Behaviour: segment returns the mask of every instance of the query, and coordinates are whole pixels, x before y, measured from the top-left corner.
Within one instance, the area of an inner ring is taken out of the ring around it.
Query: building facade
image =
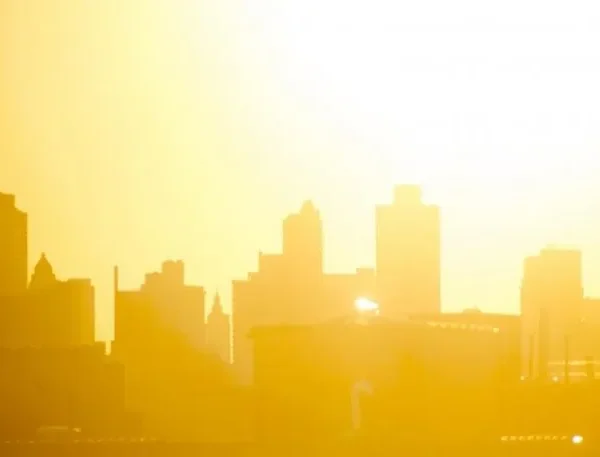
[[[106,355],[104,344],[90,346],[0,349],[0,364],[3,368],[3,374],[0,378],[0,435],[8,439],[32,439],[38,427],[51,426],[78,427],[88,437],[107,437],[119,435],[127,425],[124,398],[125,373],[122,366],[110,361]]]
[[[439,313],[441,309],[441,237],[439,207],[423,203],[421,189],[417,186],[402,185],[395,188],[394,200],[391,205],[379,205],[376,210],[376,253],[377,299],[381,306],[382,315],[391,318],[397,318],[408,313]]]
[[[219,356],[224,363],[231,364],[231,345],[230,316],[224,312],[222,306],[219,293],[215,297],[211,311],[207,318],[207,345],[209,349]]]
[[[142,415],[144,430],[153,436],[171,440],[187,440],[201,436],[212,413],[204,401],[213,393],[228,387],[230,380],[229,367],[207,350],[205,337],[204,304],[204,288],[184,286],[182,268],[176,263],[165,263],[160,273],[147,275],[145,283],[137,290],[126,291],[119,288],[118,268],[115,268],[115,338],[111,346],[111,356],[124,365],[126,372],[126,405],[128,410]]]
[[[407,313],[440,313],[440,231],[439,208],[422,203],[420,188],[411,186],[399,186],[396,191],[394,204],[377,207],[377,269],[360,268],[355,273],[329,274],[323,272],[323,228],[319,212],[311,202],[305,202],[299,211],[288,216],[282,222],[283,251],[277,254],[259,254],[257,271],[249,274],[246,279],[233,281],[232,288],[233,348],[233,361],[243,382],[252,380],[253,358],[252,343],[247,336],[254,326],[287,324],[294,325],[312,325],[327,321],[352,311],[354,301],[359,297],[367,297],[380,303],[382,316],[399,319]]]
[[[252,343],[248,337],[249,332],[254,326],[281,323],[312,323],[323,319],[327,311],[322,307],[323,285],[322,257],[323,253],[322,224],[318,210],[311,202],[305,202],[299,212],[288,215],[282,222],[283,252],[279,254],[267,254],[259,253],[257,271],[249,274],[245,280],[237,280],[232,282],[233,346],[233,362],[242,382],[247,383],[251,381],[252,365]]]
[[[0,347],[13,348],[28,347],[63,347],[86,346],[95,344],[95,290],[90,279],[71,279],[64,281],[58,280],[46,256],[42,254],[34,269],[28,289],[23,294],[7,299],[0,310]]]
[[[508,314],[487,313],[483,312],[478,309],[467,309],[462,312],[425,314],[418,314],[409,316],[409,319],[416,322],[436,322],[440,325],[444,325],[458,329],[480,328],[498,332],[497,340],[502,342],[502,354],[507,368],[506,373],[506,383],[513,383],[521,380],[523,362],[522,359],[522,339],[521,335],[522,329],[521,316]]]
[[[524,371],[533,371],[535,377],[547,379],[549,365],[571,357],[580,358],[585,354],[575,354],[576,342],[582,325],[584,297],[582,274],[581,251],[569,249],[545,248],[537,255],[525,259],[521,291],[521,305],[523,348],[524,359],[533,359],[533,369],[524,367]]]
[[[514,369],[498,329],[484,325],[454,326],[438,321],[416,321],[395,322],[377,317],[364,321],[356,321],[352,317],[314,326],[274,326],[258,327],[251,332],[255,345],[255,387],[258,395],[259,413],[257,420],[260,439],[267,441],[319,441],[358,433],[385,439],[443,437],[473,438],[490,428],[502,397],[501,392]],[[356,420],[356,401],[360,401],[358,430]]]
[[[151,340],[156,331],[170,332],[195,349],[200,350],[204,349],[206,344],[205,315],[205,288],[198,286],[191,286],[184,283],[184,265],[182,261],[165,261],[162,265],[161,271],[146,274],[144,282],[138,290],[119,290],[118,267],[114,272],[115,328],[115,345],[127,345],[129,341],[136,344]]]
[[[27,286],[28,264],[28,219],[27,214],[16,207],[14,195],[0,193],[0,297],[17,296],[25,293]]]

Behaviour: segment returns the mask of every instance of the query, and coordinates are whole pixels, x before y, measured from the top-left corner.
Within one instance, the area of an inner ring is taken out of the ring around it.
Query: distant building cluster
[[[147,274],[144,282],[138,290],[121,290],[119,286],[119,270],[115,267],[114,273],[115,336],[111,346],[111,356],[125,366],[127,375],[125,387],[128,408],[144,415],[144,428],[154,436],[166,435],[186,439],[199,429],[213,437],[220,426],[225,431],[224,417],[219,415],[219,406],[207,407],[207,392],[232,384],[230,365],[230,318],[223,312],[219,295],[215,296],[211,311],[205,320],[205,288],[186,284],[183,261],[167,261],[162,264],[162,271]]]
[[[584,380],[594,376],[597,370],[596,361],[600,354],[600,300],[586,297],[584,293],[581,251],[571,249],[561,249],[549,247],[541,250],[539,254],[525,259],[523,277],[521,287],[521,311],[524,367],[522,372],[527,379],[550,379],[556,381],[571,381]]]
[[[35,430],[44,427],[54,429],[77,426],[93,436],[112,436],[141,429],[158,436],[190,436],[201,423],[213,423],[213,436],[226,418],[217,421],[218,414],[206,415],[210,389],[230,385],[230,318],[223,310],[218,293],[211,311],[205,320],[205,288],[185,285],[183,261],[165,261],[160,272],[148,274],[139,290],[131,291],[119,290],[117,268],[115,268],[115,338],[108,356],[106,344],[95,341],[95,292],[91,279],[58,279],[47,256],[43,252],[28,279],[28,215],[17,208],[14,195],[0,194],[0,364],[3,374],[0,381],[0,439],[4,437],[31,439]],[[191,424],[187,431],[181,422]]]
[[[323,273],[323,246],[322,225],[319,213],[311,202],[305,203],[299,213],[288,216],[283,222],[283,252],[279,254],[259,254],[258,271],[249,274],[247,279],[233,281],[233,344],[234,364],[244,380],[252,382],[252,345],[246,335],[255,326],[286,324],[318,324],[351,313],[354,299],[361,296],[369,297],[380,305],[380,316],[396,321],[420,315],[429,315],[436,321],[446,321],[450,315],[441,311],[441,225],[438,207],[424,203],[419,186],[401,185],[396,187],[392,204],[378,206],[375,213],[376,235],[375,244],[376,264],[374,269],[362,268],[356,274],[340,275]],[[454,319],[459,326],[474,319],[474,312],[488,320],[488,324],[500,329],[510,321],[519,322],[519,331],[513,334],[518,344],[522,378],[527,379],[543,379],[555,381],[573,381],[589,379],[596,371],[596,359],[600,354],[600,338],[595,336],[600,328],[600,299],[585,298],[582,277],[581,251],[550,247],[541,250],[539,254],[525,259],[521,288],[521,316],[492,315],[470,310],[455,315]]]
[[[315,324],[352,313],[355,298],[365,296],[377,301],[381,309],[381,315],[393,319],[400,319],[411,313],[441,313],[441,275],[440,252],[441,247],[439,209],[422,201],[420,188],[415,186],[398,186],[393,204],[378,206],[376,213],[376,268],[360,268],[353,274],[328,274],[323,272],[323,228],[319,212],[311,202],[305,202],[298,214],[290,214],[283,222],[283,252],[279,254],[259,254],[258,271],[249,274],[247,280],[233,281],[233,354],[237,370],[246,382],[252,382],[252,345],[247,336],[251,328],[261,325],[292,324]]]
[[[0,272],[0,347],[13,348],[32,346],[60,346],[93,345],[95,341],[95,298],[93,285],[90,279],[71,279],[64,281],[57,279],[50,263],[43,253],[34,269],[32,276],[28,281],[28,232],[27,215],[15,207],[15,196],[0,194]]]
[[[363,403],[364,426],[372,432],[388,427],[413,433],[435,430],[439,436],[449,432],[448,423],[481,434],[492,419],[509,425],[511,411],[519,409],[526,397],[533,402],[528,408],[541,412],[542,396],[530,392],[528,385],[554,385],[594,380],[600,348],[600,300],[584,296],[581,255],[577,250],[546,248],[524,261],[520,315],[491,314],[472,309],[457,313],[443,313],[441,295],[441,224],[439,207],[424,203],[419,186],[397,186],[392,203],[376,207],[375,266],[347,274],[327,274],[323,268],[323,226],[319,211],[311,201],[282,221],[283,252],[274,254],[258,253],[258,270],[232,282],[231,318],[217,293],[207,314],[206,289],[186,283],[183,261],[164,261],[159,272],[149,273],[137,290],[123,290],[119,284],[119,268],[114,269],[114,339],[109,356],[95,337],[95,292],[91,279],[58,279],[47,257],[42,253],[29,278],[27,214],[18,209],[13,195],[0,194],[0,366],[11,368],[11,375],[0,379],[0,399],[9,406],[0,413],[0,436],[39,427],[76,424],[99,434],[111,433],[117,425],[123,430],[140,429],[151,435],[179,439],[224,436],[236,427],[238,436],[257,434],[264,440],[321,438],[349,430],[356,407],[348,393],[351,386],[374,386],[378,394]]]

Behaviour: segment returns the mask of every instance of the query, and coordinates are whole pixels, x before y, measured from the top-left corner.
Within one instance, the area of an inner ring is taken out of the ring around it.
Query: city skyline
[[[583,252],[575,246],[548,243],[538,247],[537,251],[527,253],[522,258],[519,270],[520,276],[516,291],[518,295],[516,306],[517,310],[491,309],[483,304],[476,304],[455,308],[444,306],[444,271],[442,270],[440,275],[441,289],[440,302],[442,311],[449,312],[463,311],[470,309],[477,309],[487,312],[497,312],[503,314],[510,314],[519,315],[521,312],[521,306],[520,289],[522,285],[523,275],[526,271],[523,267],[523,262],[540,251],[556,249],[560,251],[574,251],[580,254],[580,260],[585,257]],[[106,314],[113,315],[115,306],[114,296],[109,305],[109,311],[101,305],[97,306],[98,300],[96,297],[95,321],[96,319],[96,335],[99,341],[111,341],[114,337],[114,320],[106,320]],[[218,295],[220,304],[222,296],[229,296],[229,300],[223,308],[227,312],[231,315],[232,309],[232,295],[229,293],[232,285],[224,290],[215,289],[211,291],[204,284],[200,283],[200,287],[208,292],[209,294]],[[18,205],[18,196],[8,193],[4,193],[0,192],[0,194],[4,199],[4,203],[13,205],[17,211],[17,214],[24,214],[26,225],[31,215]],[[398,197],[392,194],[392,198],[388,198],[388,202],[380,202],[374,206],[373,216],[373,223],[375,227],[378,223],[379,213],[386,207],[394,208],[388,204],[393,203]],[[285,227],[288,222],[296,213],[290,212],[279,220],[283,225],[283,230],[279,233],[281,247],[279,250],[275,249],[276,252],[282,252],[285,248]],[[418,193],[417,199],[421,200],[423,189],[417,185],[413,185],[399,184],[393,189],[405,188],[410,193],[405,196],[411,199],[410,195],[411,189],[416,189]],[[423,201],[424,207],[435,207],[437,212],[441,210],[442,217],[438,214],[436,217],[440,219],[440,230],[443,238],[444,226],[443,209],[436,205],[430,205],[429,202]],[[124,288],[124,290],[133,289],[144,283],[144,279],[136,284],[129,283],[124,286],[120,276],[124,275],[119,271],[119,286]],[[583,282],[583,296],[591,302],[596,300],[594,295],[586,289],[585,279]],[[323,264],[318,267],[326,274],[352,274],[352,271],[328,271]],[[29,282],[34,271],[34,267],[39,263],[39,253],[36,261],[28,266],[27,282]],[[359,265],[354,268],[354,272],[371,269],[376,270],[376,261],[371,265]],[[326,251],[326,237],[319,235],[324,237],[317,242],[322,245],[323,249],[320,254],[321,258],[325,258],[324,254]],[[157,274],[149,271],[141,273],[147,280],[149,276]],[[163,259],[158,264],[172,263],[174,259]],[[377,244],[377,229],[374,229],[375,238],[371,241],[374,246]],[[204,310],[205,318],[207,318],[211,309],[208,305]],[[230,285],[240,280],[243,275],[237,278],[231,278]],[[28,246],[27,251],[29,257],[36,256],[36,253],[32,253]],[[186,283],[190,283],[187,275],[183,273],[183,279]],[[91,279],[95,292],[97,298],[97,288],[95,285],[94,278]],[[582,278],[585,278],[585,267],[583,267],[581,272]],[[305,200],[303,208],[308,203],[313,206],[312,201]],[[46,259],[45,250],[41,254],[42,260]],[[259,258],[264,251],[258,250]],[[246,274],[257,269],[255,268],[249,270]],[[82,277],[84,276],[75,274],[74,277]],[[315,210],[322,214],[317,206]],[[184,262],[180,258],[177,262]],[[443,252],[443,240],[442,242],[442,254]],[[440,266],[444,263],[441,261]],[[319,217],[322,221],[320,214]]]
[[[275,252],[279,247],[279,219],[311,197],[323,214],[326,240],[325,269],[334,272],[353,271],[357,265],[374,265],[373,226],[373,205],[387,201],[390,187],[399,182],[422,183],[426,200],[443,208],[443,305],[450,310],[476,306],[492,311],[517,312],[521,259],[548,243],[574,244],[583,251],[586,292],[600,296],[599,194],[596,182],[599,113],[597,29],[592,25],[596,14],[530,7],[505,4],[493,24],[466,0],[450,8],[445,4],[406,10],[390,3],[371,10],[353,5],[342,11],[305,2],[286,2],[278,7],[258,1],[242,7],[231,2],[191,2],[172,7],[161,1],[81,5],[77,2],[36,1],[30,10],[17,0],[6,0],[0,15],[1,98],[0,189],[18,195],[19,205],[32,215],[30,265],[45,251],[59,275],[93,277],[100,309],[111,309],[112,265],[121,265],[123,287],[135,287],[166,258],[185,259],[190,281],[220,292],[226,309],[231,302],[229,281],[255,268],[257,250]],[[108,311],[99,317],[99,330],[113,319]],[[357,23],[363,34],[348,25]],[[309,26],[312,40],[303,31]]]
[[[274,0],[102,0],[0,0],[0,399],[0,455],[20,450],[120,455],[217,455],[401,455],[418,456],[532,454],[593,453],[600,445],[600,235],[600,46],[600,7],[590,0],[570,4],[517,0],[491,5],[471,0],[410,2]]]
[[[272,264],[266,271],[275,266],[277,259],[289,258],[286,262],[292,261],[301,276],[303,271],[311,271],[324,277],[338,278],[343,280],[333,289],[345,291],[341,294],[348,303],[353,298],[347,295],[349,290],[355,290],[354,295],[359,296],[366,293],[378,300],[386,301],[386,287],[391,287],[393,294],[397,295],[397,278],[411,278],[407,284],[417,285],[423,282],[430,285],[422,289],[423,284],[415,289],[407,289],[396,297],[387,297],[394,303],[404,303],[405,308],[400,310],[400,316],[405,313],[434,313],[475,309],[486,312],[491,312],[480,306],[464,307],[457,310],[448,310],[443,308],[443,293],[439,295],[443,275],[440,269],[441,265],[439,254],[440,235],[443,231],[443,224],[439,216],[440,208],[423,201],[421,186],[401,184],[394,187],[390,202],[376,205],[374,218],[376,237],[372,242],[388,257],[381,257],[382,263],[376,263],[372,266],[358,266],[353,273],[341,272],[328,272],[323,265],[323,256],[325,245],[323,237],[323,224],[321,212],[311,201],[305,201],[298,212],[292,212],[281,219],[280,235],[282,248],[276,253],[265,253],[261,250],[258,251],[258,273],[246,272],[249,278],[260,273],[265,265]],[[569,246],[546,245],[539,248],[537,253],[522,258],[522,274],[519,286],[519,310],[515,313],[499,313],[506,314],[521,315],[526,304],[523,293],[527,279],[530,275],[528,265],[537,258],[538,252],[541,258],[556,259],[546,266],[548,275],[544,281],[553,282],[562,268],[578,281],[575,291],[568,292],[568,301],[576,300],[578,304],[574,312],[577,320],[584,316],[590,316],[594,321],[598,312],[594,307],[600,300],[587,291],[583,279],[582,251]],[[152,283],[160,284],[161,276],[167,278],[167,284],[181,284],[184,288],[197,289],[200,294],[200,312],[203,316],[202,325],[208,320],[212,307],[205,305],[211,298],[204,300],[208,290],[203,285],[191,286],[186,279],[184,261],[165,260],[161,262],[162,273],[146,272],[140,290],[153,290]],[[16,195],[0,193],[3,212],[3,217],[8,217],[8,237],[3,240],[10,243],[13,236],[23,245],[22,230],[29,232],[28,222],[29,214],[18,207]],[[41,281],[62,283],[57,278],[43,251],[39,260],[27,268],[33,273],[25,275],[16,271],[10,271],[6,277],[5,291],[10,297],[13,284],[27,283],[27,288],[36,288],[35,277],[44,276],[49,278]],[[115,265],[113,275],[113,313],[116,308],[118,294],[134,292],[132,288],[122,286],[119,267]],[[20,262],[21,270],[25,268],[20,255],[20,251],[30,254],[27,241],[23,246],[17,245],[18,249],[11,251],[5,267],[13,262]],[[92,279],[69,279],[65,284],[75,281],[87,281],[91,288],[92,302],[95,309],[93,321],[97,322],[104,312],[95,305],[96,290]],[[344,306],[336,292],[328,299],[338,303],[338,314],[344,314]],[[437,297],[433,307],[422,302],[418,295],[423,293],[430,297]],[[185,323],[186,312],[197,313],[190,308],[178,318],[183,320],[177,327],[185,333],[184,328],[193,322]],[[537,319],[530,311],[528,333],[537,326]],[[96,325],[96,338],[100,341],[112,341],[114,336],[106,338]],[[221,293],[216,289],[214,296],[219,309],[223,312]],[[287,317],[293,321],[306,319],[312,312],[307,307],[306,316]],[[232,299],[235,299],[235,285],[244,281],[235,277],[231,282],[233,292]],[[435,276],[423,276],[422,267],[429,268]],[[350,285],[355,273],[360,286]],[[385,286],[387,270],[391,273],[389,286]],[[397,240],[409,239],[416,236],[414,241],[403,241],[399,246]],[[230,332],[235,335],[235,315]],[[245,328],[245,332],[252,329],[242,322],[241,328]],[[10,232],[11,224],[15,224],[16,232]],[[233,302],[229,312],[226,316],[233,315]],[[41,264],[45,273],[38,273]],[[180,294],[186,292],[177,292],[175,288],[170,292]],[[165,314],[163,318],[169,320],[173,318]],[[161,299],[164,303],[168,308],[168,300]],[[428,245],[435,246],[435,250],[431,251]],[[433,223],[433,232],[427,227]],[[396,269],[393,264],[400,265],[400,270]],[[421,265],[422,261],[426,262],[417,268],[415,262]],[[269,281],[279,281],[274,276]],[[429,257],[431,252],[435,253],[434,258]],[[111,324],[114,333],[115,320]],[[563,290],[557,289],[558,294],[562,294]],[[420,241],[422,234],[428,235]],[[200,341],[204,341],[204,336],[200,336]],[[48,286],[42,282],[41,287]],[[232,348],[235,354],[235,343]],[[191,332],[189,337],[195,338]],[[570,255],[573,260],[567,260]],[[316,222],[309,222],[314,218]],[[430,282],[433,277],[435,282]]]

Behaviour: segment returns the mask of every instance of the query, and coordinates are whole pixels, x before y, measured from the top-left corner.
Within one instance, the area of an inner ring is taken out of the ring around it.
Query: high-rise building
[[[138,290],[126,291],[118,290],[118,269],[115,270],[115,344],[122,345],[126,340],[136,345],[142,343],[141,339],[151,338],[149,328],[145,336],[142,328],[147,320],[151,320],[148,326],[160,325],[160,327],[176,333],[195,349],[200,350],[205,347],[205,291],[203,287],[187,285],[184,280],[184,263],[180,261],[164,261],[160,272],[145,274],[145,281]]]
[[[264,254],[260,252],[258,258],[258,271],[249,274],[246,279],[233,281],[232,320],[233,361],[238,372],[244,381],[250,381],[252,368],[252,345],[248,335],[253,326],[284,322],[291,323],[312,323],[321,319],[326,311],[323,302],[323,231],[320,213],[312,202],[305,201],[299,212],[293,213],[284,218],[282,226],[283,248],[281,254]]]
[[[258,260],[258,271],[249,273],[246,279],[232,281],[232,327],[233,361],[237,373],[244,384],[252,381],[252,342],[249,338],[249,333],[254,326],[268,324],[275,322],[289,322],[290,318],[288,310],[289,304],[286,300],[286,296],[289,296],[287,284],[288,280],[287,263],[284,256],[280,254],[267,254],[259,253]]]
[[[323,234],[322,223],[319,212],[311,201],[305,201],[301,207],[300,212],[292,214],[285,218],[283,224],[283,254],[291,265],[295,266],[301,275],[320,275],[323,271]]]
[[[549,364],[565,360],[569,342],[577,333],[582,320],[583,290],[581,251],[569,249],[545,248],[537,255],[525,259],[521,291],[521,307],[523,331],[523,359],[527,361],[527,367],[533,364],[532,375],[546,378]],[[570,356],[577,357],[576,353]]]
[[[160,272],[147,275],[145,283],[137,290],[126,291],[119,288],[118,268],[114,272],[115,326],[115,337],[111,347],[111,355],[123,364],[127,374],[125,389],[126,407],[142,416],[146,433],[173,441],[199,441],[212,431],[214,436],[219,436],[207,418],[214,417],[206,411],[215,411],[218,418],[223,413],[216,404],[213,393],[229,385],[229,368],[206,351],[204,311],[205,292],[203,287],[186,285],[183,281],[183,264],[178,262],[165,262]]]
[[[423,203],[421,190],[418,186],[402,185],[395,188],[394,202],[390,205],[379,205],[376,210],[376,260],[377,292],[382,314],[392,318],[398,318],[405,314],[420,313],[439,313],[441,309],[441,240],[439,207]]]
[[[217,293],[214,299],[212,309],[207,318],[207,346],[218,355],[223,362],[230,363],[230,316],[224,313],[219,294]]]
[[[71,317],[71,337],[74,344],[87,345],[91,345],[96,342],[95,333],[95,289],[90,278],[71,278],[60,283],[60,294],[64,297],[62,302],[71,304],[71,308],[68,312]]]
[[[28,255],[28,236],[27,227],[28,223],[27,214],[21,211],[16,207],[14,195],[0,193],[0,296],[15,296],[24,293],[27,287],[28,263],[27,259]]]

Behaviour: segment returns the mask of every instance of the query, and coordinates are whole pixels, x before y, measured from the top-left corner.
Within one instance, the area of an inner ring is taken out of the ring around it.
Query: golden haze
[[[98,335],[108,339],[112,332],[112,265],[120,264],[123,287],[134,287],[165,258],[184,258],[190,281],[221,292],[227,308],[230,303],[230,280],[256,268],[256,250],[278,251],[280,219],[312,196],[323,213],[326,230],[326,270],[345,271],[374,263],[373,240],[375,203],[387,201],[393,183],[419,181],[443,211],[443,305],[448,311],[477,306],[490,311],[517,312],[522,259],[549,241],[578,245],[585,253],[586,293],[600,294],[600,249],[597,242],[596,134],[597,114],[589,110],[599,96],[594,74],[577,55],[565,56],[559,43],[591,56],[594,32],[564,12],[507,12],[491,25],[482,20],[442,8],[428,16],[421,9],[365,11],[351,5],[344,11],[323,5],[318,16],[310,2],[288,2],[293,6],[267,7],[270,2],[166,2],[155,0],[89,2],[4,0],[0,5],[0,142],[2,190],[18,195],[18,205],[30,214],[30,266],[44,250],[60,276],[91,276],[98,290]],[[551,21],[562,21],[564,34],[552,34]],[[422,27],[393,27],[402,18]],[[571,87],[569,98],[555,88]],[[360,24],[360,35],[351,24]]]

